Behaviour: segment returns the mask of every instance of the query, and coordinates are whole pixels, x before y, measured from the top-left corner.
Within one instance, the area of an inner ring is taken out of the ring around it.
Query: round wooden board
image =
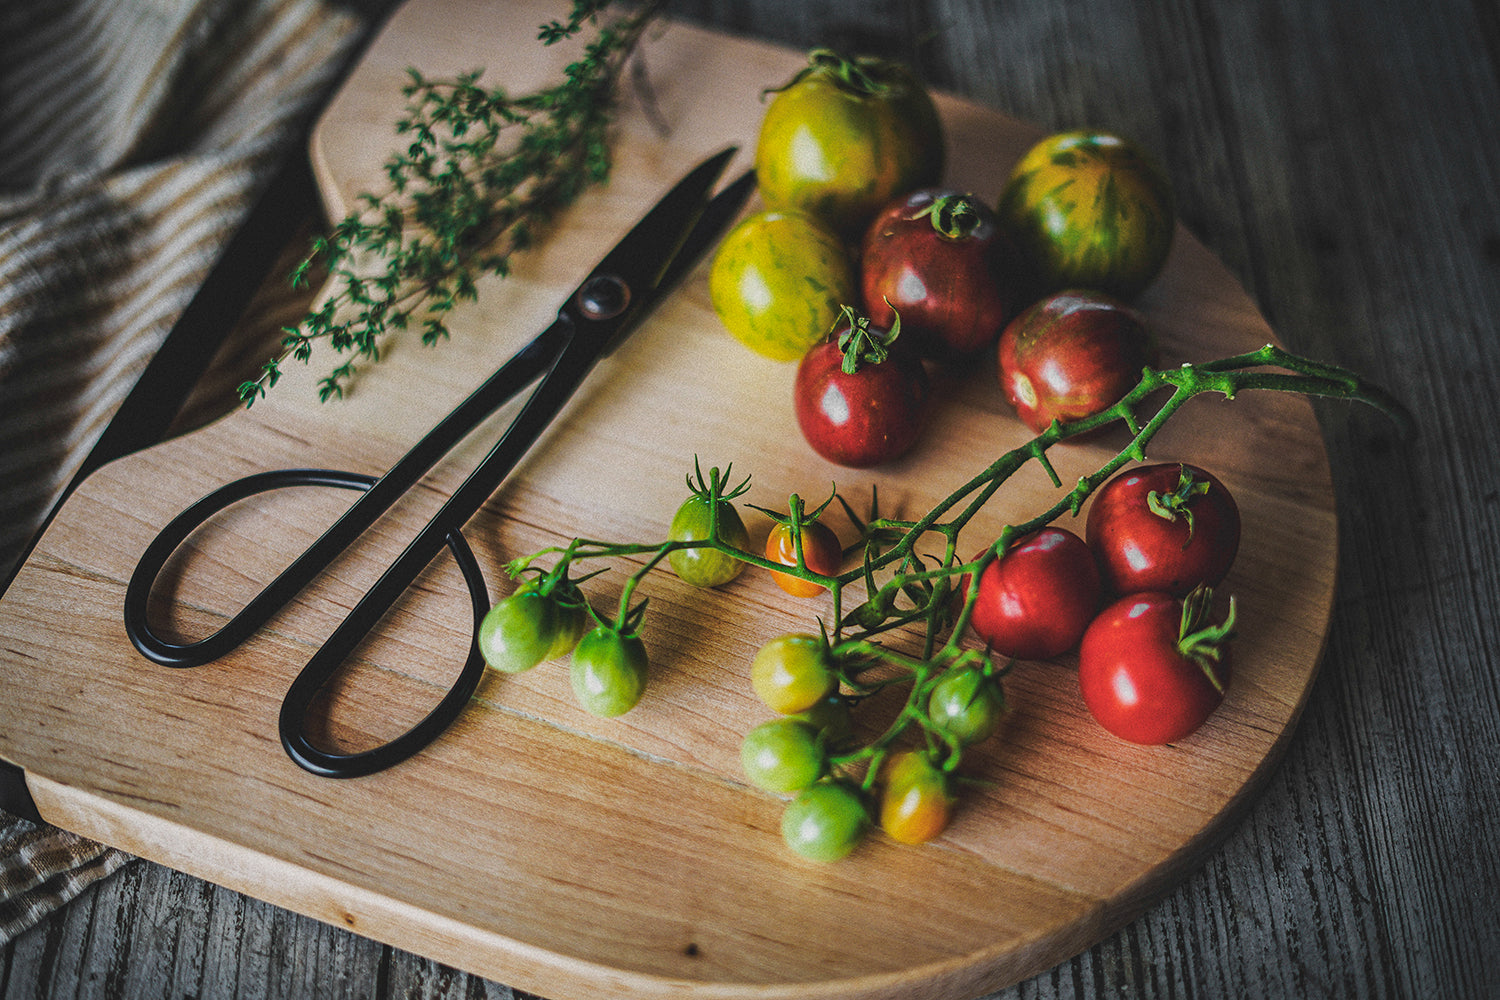
[[[669,23],[644,47],[653,115],[632,89],[621,114],[613,179],[563,216],[513,274],[453,318],[454,340],[434,350],[395,344],[342,404],[316,404],[312,385],[329,359],[293,371],[263,404],[102,470],[73,497],[0,608],[5,690],[19,693],[0,726],[0,753],[27,768],[40,805],[53,822],[410,950],[549,997],[970,997],[1029,976],[1100,940],[1192,869],[1258,788],[1289,736],[1317,669],[1331,608],[1337,546],[1331,481],[1318,425],[1306,400],[1276,395],[1193,400],[1155,442],[1152,460],[1193,460],[1220,475],[1241,504],[1246,541],[1226,586],[1242,609],[1234,683],[1222,708],[1197,734],[1171,747],[1134,748],[1103,733],[1080,704],[1072,661],[1018,664],[1006,684],[1012,711],[998,736],[965,758],[964,772],[980,779],[939,841],[907,849],[878,836],[833,866],[801,862],[779,842],[781,800],[747,786],[738,767],[740,736],[767,715],[748,687],[753,650],[783,631],[814,629],[827,603],[792,599],[755,571],[717,592],[693,591],[664,570],[647,580],[651,688],[639,708],[618,720],[595,720],[574,705],[563,663],[484,683],[463,719],[428,751],[385,773],[340,783],[305,775],[283,757],[274,731],[281,694],[321,638],[488,447],[472,440],[263,635],[221,662],[182,673],[149,666],[128,648],[119,619],[119,595],[144,544],[176,511],[223,480],[262,468],[317,464],[379,473],[541,325],[581,274],[691,163],[730,142],[753,146],[764,88],[785,80],[802,62],[798,53]],[[803,446],[790,411],[791,366],[758,359],[728,337],[708,305],[705,265],[595,375],[467,531],[498,597],[507,590],[502,563],[579,535],[618,541],[660,540],[694,458],[754,476],[748,502],[777,508],[791,492],[821,499],[833,483],[858,506],[878,487],[884,511],[919,514],[1028,434],[1006,407],[990,370],[938,376],[938,415],[917,455],[889,467],[858,473],[825,464]],[[415,0],[399,12],[318,126],[312,157],[333,216],[380,183],[407,65],[433,76],[486,67],[485,83],[522,91],[553,75],[573,52],[534,41],[557,5],[529,0]],[[393,735],[425,712],[460,664],[471,631],[466,599],[452,567],[437,566],[338,684],[331,737],[352,744]],[[207,630],[308,543],[348,498],[301,491],[240,508],[200,535],[183,561],[174,614],[188,632]],[[1166,271],[1138,302],[1170,364],[1235,354],[1275,339],[1244,291],[1205,248],[1180,229]],[[1037,130],[974,104],[942,96],[952,183],[991,198]],[[1045,476],[1029,468],[1009,482],[972,529],[974,549],[1057,498]],[[1109,437],[1056,451],[1064,482],[1097,468],[1122,442]],[[627,562],[589,585],[598,606],[613,607]],[[750,511],[753,539],[768,526]]]

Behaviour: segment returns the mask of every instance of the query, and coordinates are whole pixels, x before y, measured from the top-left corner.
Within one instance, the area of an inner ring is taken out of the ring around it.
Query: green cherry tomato
[[[559,632],[558,607],[552,600],[537,593],[534,588],[523,587],[494,604],[481,621],[478,637],[480,651],[489,667],[508,673],[518,673],[530,669],[549,657]]]
[[[899,63],[866,57],[847,59],[825,49],[811,51],[808,66],[776,93],[763,119],[757,142],[756,163],[758,187],[768,207],[804,210],[825,221],[833,230],[847,234],[862,228],[888,200],[906,191],[937,182],[942,172],[944,148],[940,120],[929,94],[909,71]]]
[[[949,789],[947,775],[933,764],[925,752],[907,751],[892,756],[883,770],[883,784],[880,802],[880,823],[883,830],[896,841],[906,844],[924,843],[940,834],[950,822],[955,801]]]
[[[591,714],[602,717],[614,717],[627,712],[639,702],[647,684],[648,658],[644,645],[637,636],[620,634],[616,629],[600,626],[586,633],[574,649],[570,665],[570,680],[577,702]]]
[[[554,594],[550,599],[554,606],[557,626],[554,640],[542,659],[547,660],[557,659],[569,654],[589,627],[589,615],[581,593],[573,588],[574,600],[563,601]],[[516,594],[537,592],[538,580],[528,580],[517,588]]]
[[[668,554],[668,561],[675,573],[686,582],[697,587],[715,587],[729,582],[739,575],[745,564],[737,558],[710,547],[675,550]],[[712,507],[708,495],[695,494],[683,502],[673,517],[669,530],[669,538],[674,541],[698,541],[710,538]],[[718,503],[719,533],[721,539],[742,550],[750,544],[748,532],[734,504],[721,499]]]
[[[547,654],[547,659],[557,659],[569,654],[589,629],[589,614],[583,603],[568,605],[558,604],[558,629],[554,641]]]
[[[790,716],[812,725],[820,734],[825,748],[835,750],[843,747],[851,741],[854,735],[852,711],[848,699],[838,694],[830,694],[807,709]]]
[[[818,731],[805,721],[791,717],[781,717],[762,723],[748,732],[742,741],[741,760],[746,777],[757,786],[771,792],[791,792],[807,787],[819,778],[824,770],[825,758]]]
[[[855,301],[858,287],[855,270],[843,242],[830,230],[805,212],[768,210],[746,217],[722,241],[710,269],[709,282],[712,305],[725,328],[748,349],[776,361],[796,361],[829,332],[845,303]]]
[[[869,824],[869,814],[858,792],[844,783],[835,781],[821,781],[801,791],[785,810],[782,819],[783,842],[799,855],[814,861],[830,862],[845,858],[859,844]]]
[[[998,683],[976,667],[964,666],[947,671],[934,685],[929,695],[928,713],[935,727],[953,737],[964,747],[983,741],[994,733],[1005,710],[1004,696]]]
[[[759,698],[772,710],[786,716],[808,711],[837,690],[838,679],[833,670],[827,643],[819,636],[802,633],[792,633],[772,639],[757,651],[751,666],[752,686]]]
[[[998,215],[1024,255],[1037,268],[1037,296],[1069,288],[1094,289],[1129,298],[1144,289],[1162,269],[1172,242],[1175,218],[1170,181],[1155,160],[1133,142],[1110,133],[1075,131],[1051,135],[1033,146],[1016,165],[999,200]]]

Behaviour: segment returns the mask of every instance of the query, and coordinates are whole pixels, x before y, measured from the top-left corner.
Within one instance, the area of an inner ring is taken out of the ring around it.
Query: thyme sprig
[[[537,38],[547,46],[575,37],[590,26],[597,32],[558,83],[520,96],[480,86],[481,69],[449,79],[429,79],[413,67],[402,93],[409,103],[395,130],[410,141],[383,165],[389,188],[382,194],[360,193],[356,208],[311,243],[310,252],[290,276],[294,287],[306,287],[316,272],[328,272],[328,294],[295,326],[282,329],[281,353],[263,364],[258,377],[240,384],[239,397],[249,407],[278,382],[284,361],[309,362],[316,342],[325,340],[343,360],[318,383],[320,400],[342,397],[361,363],[379,361],[384,338],[415,327],[426,346],[449,339],[448,315],[460,302],[475,299],[480,276],[509,274],[513,255],[531,245],[538,230],[589,187],[606,179],[612,165],[608,131],[615,112],[619,78],[642,36],[665,2],[650,0],[609,21],[603,15],[611,0],[573,0],[568,19],[541,25]]]

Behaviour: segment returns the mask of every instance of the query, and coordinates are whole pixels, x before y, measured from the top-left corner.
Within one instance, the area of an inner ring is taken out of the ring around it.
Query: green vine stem
[[[974,577],[1018,539],[1050,523],[1065,512],[1078,514],[1089,495],[1130,461],[1145,461],[1147,445],[1190,398],[1212,392],[1230,399],[1249,391],[1291,392],[1307,396],[1364,402],[1386,413],[1405,436],[1414,432],[1413,418],[1397,399],[1348,370],[1303,358],[1270,343],[1258,350],[1209,362],[1168,369],[1145,369],[1138,384],[1117,403],[1092,417],[1064,424],[1056,422],[1025,444],[1002,455],[917,520],[881,518],[874,496],[870,521],[861,522],[837,490],[818,510],[837,498],[861,530],[864,543],[861,565],[829,577],[802,566],[788,566],[726,542],[715,523],[706,539],[638,544],[576,539],[563,547],[550,547],[509,564],[514,577],[544,556],[560,556],[564,575],[568,564],[595,559],[646,555],[648,559],[626,579],[620,602],[620,618],[638,617],[641,609],[630,607],[636,590],[661,560],[679,548],[712,547],[752,565],[809,580],[827,588],[832,602],[832,647],[836,660],[862,669],[875,660],[900,667],[914,680],[912,698],[918,700],[928,675],[937,665],[952,666],[982,655],[958,646],[978,596],[971,591],[954,611],[954,578]],[[962,562],[956,555],[960,533],[1011,476],[1029,462],[1037,461],[1058,488],[1064,486],[1047,456],[1053,445],[1120,421],[1132,432],[1128,443],[1091,474],[1082,477],[1045,510],[1028,519],[1003,526],[997,538],[974,559]],[[924,647],[919,658],[897,653],[873,641],[880,634],[917,622],[925,625]],[[918,542],[932,534],[944,539],[943,556],[937,560],[917,554]],[[863,581],[865,601],[845,614],[844,589]],[[712,501],[724,499],[729,488],[715,468],[706,487]],[[909,702],[897,724],[897,732],[923,711],[919,700]],[[843,674],[853,690],[861,689],[856,669]],[[748,484],[742,484],[727,495],[739,495]],[[788,516],[800,520],[806,515],[799,510]],[[883,747],[897,734],[876,742]]]

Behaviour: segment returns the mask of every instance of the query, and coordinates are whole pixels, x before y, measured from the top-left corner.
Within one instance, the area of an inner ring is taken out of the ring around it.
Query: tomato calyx
[[[890,349],[900,335],[900,314],[896,312],[888,330],[874,325],[870,318],[850,306],[845,305],[842,309],[839,327],[838,347],[844,357],[840,367],[844,374],[853,375],[864,365],[877,365],[885,362],[890,355]]]
[[[1194,525],[1192,503],[1198,498],[1207,494],[1210,489],[1210,481],[1195,476],[1185,465],[1179,465],[1180,475],[1178,485],[1171,491],[1150,491],[1146,496],[1147,507],[1154,514],[1170,522],[1175,522],[1179,516],[1183,517],[1187,526],[1187,536],[1183,543],[1185,549],[1192,541]]]
[[[831,48],[820,47],[809,50],[808,65],[804,67],[784,85],[763,89],[762,96],[787,90],[811,76],[822,76],[844,92],[860,97],[881,97],[897,89],[883,78],[886,61],[870,57],[848,58]]]
[[[913,221],[927,218],[938,235],[946,240],[958,241],[969,238],[984,221],[980,212],[976,207],[973,195],[966,193],[951,193],[942,195],[923,207],[909,218]]]
[[[1216,691],[1222,695],[1226,689],[1217,669],[1225,654],[1225,648],[1234,636],[1236,619],[1236,602],[1231,594],[1225,618],[1220,623],[1212,623],[1207,620],[1212,608],[1213,590],[1205,586],[1196,589],[1184,599],[1177,647],[1182,655],[1197,664]]]

